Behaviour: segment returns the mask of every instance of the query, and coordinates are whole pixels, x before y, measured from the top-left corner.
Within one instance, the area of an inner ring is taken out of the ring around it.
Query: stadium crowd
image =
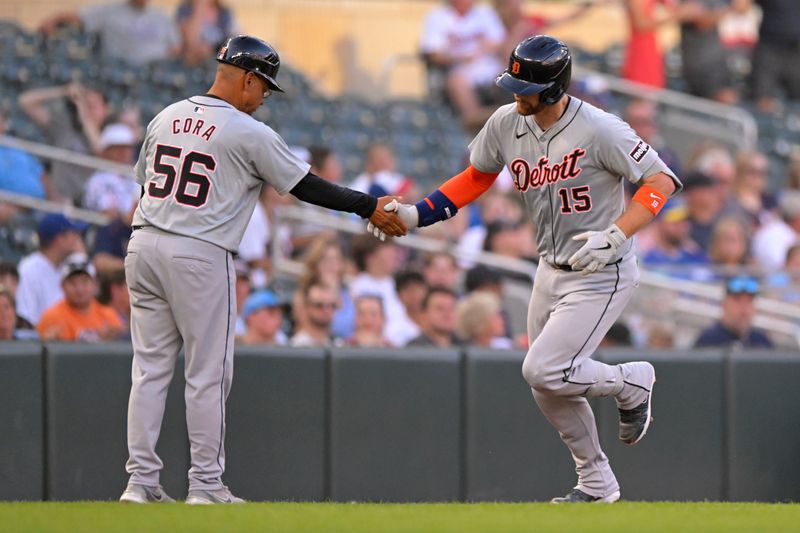
[[[535,264],[537,257],[532,230],[510,176],[501,174],[493,188],[459,216],[423,232],[456,247],[458,257],[445,252],[421,253],[365,234],[353,237],[312,223],[292,224],[276,217],[276,209],[296,202],[265,187],[243,239],[236,262],[237,340],[244,344],[383,347],[472,345],[496,348],[528,347],[508,305],[508,284],[531,281],[530,276],[502,272],[475,262],[481,250]],[[697,346],[727,345],[770,346],[770,339],[752,327],[755,297],[766,294],[792,303],[800,303],[800,156],[791,162],[779,188],[767,182],[770,159],[760,151],[731,152],[726,146],[710,143],[697,146],[689,158],[681,160],[659,134],[657,105],[640,99],[628,103],[622,115],[684,180],[685,189],[636,240],[643,268],[678,278],[725,286],[721,319],[697,337]],[[34,214],[39,248],[16,263],[0,263],[0,339],[95,341],[129,338],[129,307],[123,264],[132,216],[141,190],[130,176],[57,161],[42,161],[20,150],[0,146],[0,189],[93,210],[108,216],[109,224],[93,228],[57,214]],[[754,59],[751,97],[764,110],[775,111],[778,92],[794,100],[800,64],[781,53],[799,54],[797,9],[779,0],[719,2],[713,0],[668,2],[625,0],[633,32],[621,75],[634,81],[664,88],[663,58],[655,45],[654,30],[667,22],[681,25],[685,88],[691,93],[733,104],[743,97],[730,83],[728,54],[759,58],[772,53],[773,61]],[[467,129],[479,126],[499,102],[492,80],[503,67],[511,45],[522,37],[584,15],[591,5],[584,5],[559,20],[524,14],[520,0],[495,0],[492,6],[467,0],[450,0],[431,10],[421,30],[421,50],[431,71],[441,74],[443,99],[457,111]],[[138,64],[171,59],[198,66],[214,54],[222,40],[237,29],[233,12],[217,0],[183,1],[172,18],[145,0],[126,0],[63,13],[44,21],[40,30],[47,35],[68,24],[101,34],[104,54]],[[124,164],[134,162],[143,128],[136,104],[112,110],[101,88],[76,83],[28,89],[20,94],[16,104],[42,131],[50,145]],[[392,145],[376,141],[363,153],[363,173],[345,176],[339,156],[329,145],[293,146],[319,176],[377,196],[398,195],[411,202],[422,199],[426,185],[401,172]],[[275,269],[273,251],[302,263],[300,279],[287,285]],[[652,330],[637,342],[666,348],[674,342],[664,331]],[[0,223],[31,214],[10,203],[0,203]],[[607,344],[635,344],[622,323],[610,333]],[[0,135],[6,132],[8,110],[0,110]]]

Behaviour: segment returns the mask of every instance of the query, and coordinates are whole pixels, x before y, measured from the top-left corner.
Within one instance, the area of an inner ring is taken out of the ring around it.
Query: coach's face
[[[517,106],[517,111],[520,115],[527,116],[534,115],[542,111],[546,106],[540,102],[539,93],[531,95],[523,95],[515,94],[514,96]]]
[[[265,99],[272,93],[267,83],[258,76],[252,72],[246,72],[242,80],[242,101],[241,111],[250,114],[254,113],[262,104]]]

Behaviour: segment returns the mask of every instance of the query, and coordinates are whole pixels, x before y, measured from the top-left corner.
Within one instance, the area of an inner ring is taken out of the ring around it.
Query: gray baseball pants
[[[125,466],[132,484],[157,485],[163,464],[155,450],[161,427],[168,388],[181,346],[185,348],[185,391],[186,419],[190,443],[191,467],[188,474],[190,490],[214,490],[223,487],[221,478],[225,468],[224,436],[225,432],[225,403],[232,383],[235,309],[234,272],[231,253],[217,246],[194,238],[167,233],[151,227],[145,227],[134,231],[128,246],[125,267],[131,303],[131,328],[133,348],[132,383],[128,411],[128,438],[129,458]]]
[[[528,335],[532,342],[522,367],[523,375],[533,392],[534,399],[549,422],[555,427],[574,458],[578,480],[577,488],[592,496],[605,497],[619,490],[619,485],[601,448],[593,413],[586,397],[619,396],[624,386],[622,368],[595,361],[590,358],[607,332],[623,311],[639,281],[639,272],[635,257],[631,254],[619,263],[607,266],[600,271],[584,276],[577,272],[556,269],[542,261],[537,269],[528,314]]]

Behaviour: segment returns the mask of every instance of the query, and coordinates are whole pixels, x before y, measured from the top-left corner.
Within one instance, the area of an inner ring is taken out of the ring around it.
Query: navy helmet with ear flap
[[[538,35],[524,40],[515,47],[510,56],[508,68],[497,78],[496,85],[514,94],[529,95],[540,93],[540,101],[546,105],[553,105],[563,97],[570,83],[572,59],[570,50],[563,42],[550,36]]]
[[[276,79],[280,65],[280,57],[274,48],[263,40],[249,36],[241,35],[229,38],[219,51],[216,58],[219,62],[233,65],[255,74],[264,80],[272,91],[284,92],[277,83]]]

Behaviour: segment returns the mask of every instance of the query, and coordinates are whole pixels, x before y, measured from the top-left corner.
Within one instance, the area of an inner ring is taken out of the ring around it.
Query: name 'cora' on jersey
[[[577,148],[565,155],[560,163],[549,164],[549,159],[544,156],[540,157],[535,167],[531,167],[527,160],[520,158],[513,160],[509,167],[513,177],[515,186],[520,192],[524,192],[531,188],[538,188],[549,183],[556,183],[559,179],[565,180],[577,177],[583,169],[578,166],[579,159],[586,155],[586,151],[581,148]]]
[[[172,121],[172,133],[176,135],[181,134],[190,134],[200,137],[206,141],[210,141],[212,136],[216,130],[216,126],[213,124],[206,124],[205,120],[189,117],[177,118]]]

